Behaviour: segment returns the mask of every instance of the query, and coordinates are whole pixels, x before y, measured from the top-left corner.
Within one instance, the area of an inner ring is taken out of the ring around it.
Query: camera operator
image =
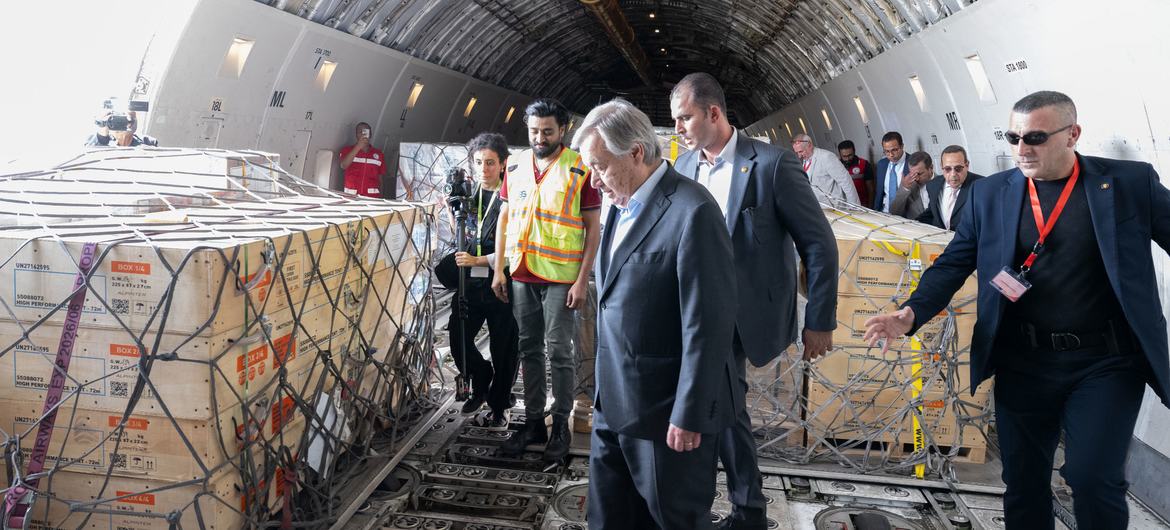
[[[468,251],[458,251],[444,258],[435,271],[441,283],[449,288],[457,288],[459,272],[465,275],[466,316],[461,320],[457,306],[452,312],[448,326],[452,354],[462,375],[471,382],[471,395],[462,407],[463,414],[476,414],[486,402],[490,410],[488,415],[481,417],[480,425],[495,430],[508,429],[508,411],[514,403],[511,390],[517,376],[518,330],[510,304],[497,298],[491,290],[492,268],[494,264],[495,234],[501,203],[498,194],[508,153],[506,141],[502,134],[482,133],[468,143],[469,158],[478,180],[473,189],[469,182],[447,182],[451,188],[449,202],[455,202],[458,195],[465,195],[469,241]],[[475,337],[485,322],[489,329],[491,362],[485,360],[475,344]]]
[[[102,110],[94,120],[98,128],[96,133],[90,136],[85,143],[86,146],[99,146],[130,147],[142,145],[157,146],[157,140],[148,136],[141,137],[135,134],[137,128],[136,111],[122,111],[114,109],[112,104],[108,99]]]

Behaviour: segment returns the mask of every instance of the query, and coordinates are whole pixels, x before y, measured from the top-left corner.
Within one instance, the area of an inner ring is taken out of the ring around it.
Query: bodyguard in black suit
[[[612,200],[594,270],[598,283],[598,303],[595,408],[591,443],[588,518],[590,529],[711,529],[709,512],[715,493],[716,458],[719,436],[733,418],[733,369],[731,353],[736,293],[725,281],[732,264],[731,244],[718,206],[705,188],[673,171],[663,159],[650,118],[620,98],[593,109],[586,117],[572,142],[592,171],[592,183]]]
[[[926,184],[929,201],[928,207],[916,220],[923,223],[930,224],[943,229],[952,230],[956,228],[964,208],[969,198],[972,184],[985,177],[969,172],[969,161],[965,149],[957,145],[950,145],[943,150],[940,160],[941,177],[936,177]]]
[[[835,238],[795,154],[737,133],[726,120],[724,91],[710,74],[696,73],[684,77],[671,92],[671,107],[677,130],[691,151],[677,159],[678,171],[710,189],[722,208],[734,250],[734,276],[728,276],[738,290],[739,304],[736,314],[735,352],[737,413],[735,422],[724,434],[720,454],[727,476],[729,497],[734,507],[732,515],[721,523],[721,528],[767,529],[766,508],[750,417],[743,403],[747,389],[745,358],[760,367],[773,360],[796,339],[796,263],[794,245],[808,271],[809,297],[802,336],[805,358],[816,358],[832,347],[832,330],[836,327],[837,251]]]
[[[1077,526],[1084,529],[1125,529],[1128,518],[1124,463],[1146,383],[1166,403],[1170,380],[1166,324],[1163,320],[1150,243],[1170,249],[1170,194],[1150,164],[1083,156],[1074,151],[1081,132],[1073,102],[1064,93],[1036,92],[1015,103],[1007,135],[1019,169],[994,174],[976,184],[952,242],[923,276],[917,290],[898,312],[871,318],[866,335],[872,342],[907,334],[941,310],[973,270],[979,273],[978,313],[971,347],[971,388],[994,374],[996,426],[1003,460],[1004,504],[1008,529],[1053,529],[1051,474],[1055,450],[1063,429],[1066,461],[1060,472],[1072,488]],[[1045,228],[1056,217],[1050,232]]]

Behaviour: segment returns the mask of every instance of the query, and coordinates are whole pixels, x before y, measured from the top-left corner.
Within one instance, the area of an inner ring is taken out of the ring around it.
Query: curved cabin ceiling
[[[596,103],[618,96],[627,98],[649,113],[657,125],[670,125],[668,92],[685,73],[704,70],[716,76],[726,89],[731,120],[740,127],[755,121],[972,3],[976,0],[384,0],[257,0],[261,3],[520,93],[558,98],[576,112],[585,113]]]

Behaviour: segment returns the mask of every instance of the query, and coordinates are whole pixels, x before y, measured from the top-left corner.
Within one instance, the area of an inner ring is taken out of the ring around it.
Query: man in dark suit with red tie
[[[974,184],[952,242],[923,275],[916,291],[899,311],[869,319],[865,336],[872,344],[909,334],[943,309],[974,270],[979,277],[978,308],[971,349],[970,389],[994,374],[995,415],[1006,489],[1004,504],[1007,529],[1054,529],[1051,487],[1054,454],[1063,433],[1065,462],[1060,471],[1072,490],[1077,528],[1124,529],[1128,523],[1124,464],[1147,383],[1165,404],[1170,386],[1167,327],[1160,302],[1150,242],[1170,250],[1170,194],[1150,164],[1085,156],[1074,151],[1081,134],[1073,101],[1062,93],[1045,91],[1028,95],[1014,105],[1007,134],[1018,168],[993,175]]]

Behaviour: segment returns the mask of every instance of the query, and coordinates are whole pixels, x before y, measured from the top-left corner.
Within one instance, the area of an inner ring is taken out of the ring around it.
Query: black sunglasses
[[[1074,125],[1071,124],[1060,129],[1051,132],[1037,131],[1031,132],[1021,135],[1014,132],[1009,132],[1005,133],[1006,140],[1012,145],[1018,145],[1021,140],[1027,145],[1032,146],[1037,146],[1046,143],[1051,136],[1069,129]]]

